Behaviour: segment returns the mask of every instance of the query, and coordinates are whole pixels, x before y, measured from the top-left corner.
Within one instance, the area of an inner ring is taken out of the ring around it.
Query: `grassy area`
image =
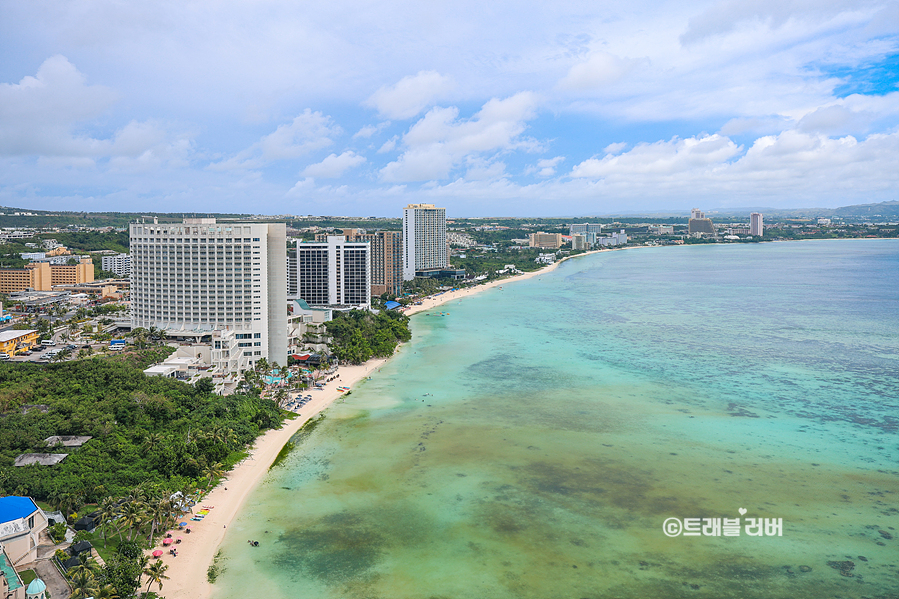
[[[19,575],[24,585],[27,585],[31,582],[38,576],[36,574],[33,570],[30,569],[19,572]]]

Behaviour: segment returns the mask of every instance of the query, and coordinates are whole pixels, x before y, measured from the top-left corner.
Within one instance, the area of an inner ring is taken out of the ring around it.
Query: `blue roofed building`
[[[12,566],[33,561],[37,558],[37,551],[40,533],[47,528],[48,520],[44,513],[31,498],[15,496],[0,497],[0,542]]]

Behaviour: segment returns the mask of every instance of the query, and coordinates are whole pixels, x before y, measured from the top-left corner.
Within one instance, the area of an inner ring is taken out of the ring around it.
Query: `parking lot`
[[[71,348],[69,356],[61,361],[74,359],[83,348],[91,348],[94,353],[100,352],[102,347],[106,344],[68,344],[60,343],[56,345],[47,347],[37,346],[32,349],[30,355],[21,353],[13,357],[7,361],[14,362],[37,362],[44,363],[49,361],[49,357],[55,352],[59,352],[67,348]]]

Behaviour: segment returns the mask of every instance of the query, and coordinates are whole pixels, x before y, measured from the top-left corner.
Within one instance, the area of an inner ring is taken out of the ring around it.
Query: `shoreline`
[[[201,522],[192,523],[190,534],[180,535],[184,542],[177,546],[178,558],[165,553],[160,559],[169,566],[162,593],[171,599],[210,599],[214,586],[207,581],[207,570],[212,565],[227,532],[227,527],[237,516],[252,491],[261,483],[278,454],[291,437],[308,421],[323,412],[344,394],[336,390],[337,385],[351,387],[385,364],[391,358],[377,358],[357,366],[342,366],[338,368],[339,380],[332,381],[334,386],[321,391],[310,391],[314,399],[301,411],[302,415],[285,423],[280,429],[270,430],[256,440],[247,457],[226,474],[222,481],[205,496],[197,507],[214,506]],[[410,316],[458,299],[474,295],[490,289],[552,272],[563,262],[570,259],[603,252],[631,249],[626,247],[607,250],[595,250],[563,258],[540,269],[458,290],[424,298],[421,305],[410,306],[403,312]]]
[[[448,302],[477,294],[487,290],[552,272],[561,264],[567,260],[604,252],[631,249],[645,246],[634,246],[602,250],[593,250],[572,256],[566,256],[559,260],[540,269],[496,280],[486,283],[451,291],[447,291],[437,295],[424,298],[421,305],[411,305],[403,312],[409,316],[434,308]]]
[[[390,358],[377,358],[357,366],[340,366],[337,372],[340,378],[333,381],[321,391],[307,390],[313,397],[296,418],[286,421],[281,428],[268,431],[256,439],[247,457],[224,476],[221,482],[206,495],[194,511],[198,511],[203,506],[214,506],[201,522],[188,521],[192,532],[186,535],[172,530],[174,536],[180,536],[184,541],[177,545],[178,557],[164,553],[161,559],[168,567],[162,593],[171,599],[208,599],[214,589],[207,579],[207,571],[222,543],[228,526],[238,514],[252,491],[261,483],[281,449],[304,424],[325,410],[344,394],[337,390],[337,385],[350,387],[369,376]]]

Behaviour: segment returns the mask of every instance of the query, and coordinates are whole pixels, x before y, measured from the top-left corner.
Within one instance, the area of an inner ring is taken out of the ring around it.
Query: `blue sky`
[[[743,207],[828,207],[899,199],[899,5],[896,1],[788,0],[701,2],[403,2],[169,1],[74,0],[67,2],[0,0],[0,204],[34,209],[229,212],[398,216],[406,202],[432,202],[447,208],[450,216],[556,216]]]

